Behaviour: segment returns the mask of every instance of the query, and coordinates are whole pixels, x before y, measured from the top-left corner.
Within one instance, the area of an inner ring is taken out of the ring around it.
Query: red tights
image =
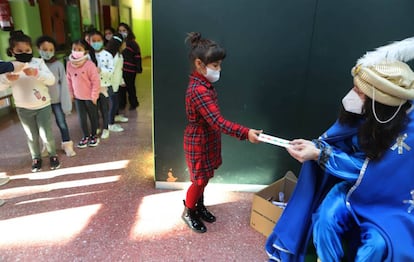
[[[208,181],[205,182],[201,184],[198,184],[197,181],[194,181],[190,186],[187,191],[186,200],[186,206],[190,209],[194,209],[197,202],[200,198],[201,197],[203,196],[204,190],[208,182]]]

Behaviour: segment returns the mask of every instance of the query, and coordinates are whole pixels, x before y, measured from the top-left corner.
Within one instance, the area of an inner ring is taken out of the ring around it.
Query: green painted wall
[[[21,0],[15,1],[9,1],[10,4],[15,30],[21,30],[32,38],[33,42],[40,36],[42,35],[42,32],[40,14],[38,5],[30,6],[29,1]],[[9,32],[0,31],[0,53],[1,59],[6,60],[12,59],[6,55],[6,50],[8,47]],[[32,48],[36,56],[37,51],[35,47]]]
[[[141,56],[144,57],[151,56],[152,50],[151,46],[152,34],[152,21],[150,20],[146,20],[134,19],[133,17],[133,30],[141,49]]]
[[[80,23],[80,18],[79,7],[75,5],[68,5],[66,9],[66,15],[67,19],[68,29],[70,32],[70,40],[73,41],[77,39],[80,39],[82,35],[82,29]]]
[[[7,47],[8,49],[8,44],[9,32],[4,31],[0,31],[0,56],[1,60],[5,60],[7,61],[11,59],[11,58],[7,56],[6,51]]]

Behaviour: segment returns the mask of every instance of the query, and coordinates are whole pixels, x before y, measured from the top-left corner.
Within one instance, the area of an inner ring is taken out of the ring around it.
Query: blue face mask
[[[91,43],[92,48],[96,51],[97,51],[101,50],[103,46],[103,42],[95,42]]]
[[[54,53],[55,52],[47,51],[39,50],[39,53],[42,58],[47,61],[48,59],[49,61],[52,57],[53,59]]]

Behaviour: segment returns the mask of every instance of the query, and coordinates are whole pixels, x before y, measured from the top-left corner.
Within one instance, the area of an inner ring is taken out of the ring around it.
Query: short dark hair
[[[115,29],[112,27],[106,27],[105,29],[104,27],[104,32],[107,30],[111,31],[113,35],[115,33]]]
[[[91,30],[93,31],[90,31],[88,35],[90,36],[88,37],[91,37],[95,35],[99,35],[103,40],[104,38],[104,37],[102,33],[100,31],[96,30]]]
[[[53,44],[56,49],[56,44],[57,46],[55,39],[49,36],[45,35],[42,36],[40,36],[36,41],[36,46],[39,47],[40,47],[41,44],[45,42],[49,42]]]

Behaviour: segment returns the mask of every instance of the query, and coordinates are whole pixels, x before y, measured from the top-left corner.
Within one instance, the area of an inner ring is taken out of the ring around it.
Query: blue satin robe
[[[338,182],[347,181],[353,185],[347,195],[347,204],[354,217],[357,224],[367,223],[376,227],[386,241],[387,245],[387,256],[385,261],[414,261],[414,209],[414,186],[414,129],[413,112],[409,112],[410,122],[406,129],[400,135],[407,135],[389,149],[380,161],[371,161],[361,170],[366,157],[360,151],[356,142],[357,129],[342,125],[337,122],[320,138],[322,145],[331,145],[332,151],[328,158],[321,157],[318,162],[308,161],[303,164],[295,190],[287,206],[272,233],[268,238],[265,247],[271,261],[280,261],[287,262],[304,261],[308,245],[312,232],[312,216],[327,193]]]

